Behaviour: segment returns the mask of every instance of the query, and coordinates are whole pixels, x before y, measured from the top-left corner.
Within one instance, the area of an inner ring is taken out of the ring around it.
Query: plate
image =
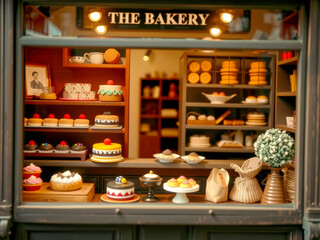
[[[171,158],[163,158],[161,157],[162,153],[158,153],[153,155],[159,162],[164,163],[171,163],[176,159],[180,157],[180,155],[173,153],[172,155],[175,157]]]
[[[263,126],[267,125],[267,122],[262,122],[258,123],[260,122],[254,123],[256,122],[250,122],[246,121],[246,123],[245,121],[246,125],[259,126]]]
[[[188,159],[188,156],[181,156],[182,159],[188,164],[194,165],[199,163],[203,160],[206,158],[203,156],[199,156],[199,158],[197,159]]]
[[[267,104],[267,102],[253,102],[241,101],[241,103],[246,104]]]
[[[197,184],[191,188],[187,188],[175,187],[169,187],[167,186],[167,182],[163,184],[163,188],[168,191],[170,192],[179,193],[191,193],[199,191],[199,185]]]
[[[114,163],[124,161],[124,159],[125,158],[121,157],[115,159],[109,160],[107,158],[105,159],[95,159],[93,155],[90,159],[92,162],[103,163]]]
[[[118,127],[98,127],[94,125],[90,127],[92,128],[90,129],[97,130],[118,130],[123,128],[123,125],[119,125]]]
[[[78,102],[85,101],[97,101],[97,99],[85,99],[81,100],[79,99],[73,99],[59,98],[59,100],[64,101],[80,101]]]
[[[108,194],[103,194],[100,198],[101,200],[105,202],[116,203],[129,203],[138,201],[141,198],[136,194],[133,195],[135,196],[131,199],[125,200],[117,200],[111,199],[106,195]]]
[[[211,147],[211,144],[189,144],[189,147],[200,148],[206,148]]]

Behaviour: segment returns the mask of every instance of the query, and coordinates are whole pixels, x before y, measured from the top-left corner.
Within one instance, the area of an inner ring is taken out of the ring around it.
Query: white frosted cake
[[[205,135],[199,135],[195,134],[191,136],[190,137],[190,141],[189,146],[192,147],[209,147],[211,146],[210,142],[210,138]]]

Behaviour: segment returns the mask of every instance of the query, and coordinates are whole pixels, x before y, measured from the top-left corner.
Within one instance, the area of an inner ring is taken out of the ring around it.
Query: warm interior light
[[[216,37],[220,36],[222,32],[222,30],[220,28],[216,27],[212,27],[211,29],[210,27],[210,32],[211,36]]]
[[[233,19],[233,15],[231,13],[227,12],[223,12],[222,14],[221,12],[220,18],[222,22],[226,23],[230,23]]]
[[[102,12],[98,11],[93,11],[89,13],[88,16],[90,20],[94,22],[98,22],[102,17]]]
[[[95,30],[98,34],[102,34],[106,33],[107,29],[107,26],[103,25],[100,25],[96,27]]]
[[[148,50],[143,57],[143,60],[147,62],[148,60],[149,62],[151,51],[152,50]]]

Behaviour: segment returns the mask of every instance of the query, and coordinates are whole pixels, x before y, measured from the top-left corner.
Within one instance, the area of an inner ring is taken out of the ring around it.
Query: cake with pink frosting
[[[29,191],[35,191],[40,189],[43,182],[41,178],[36,177],[33,175],[31,176],[23,181],[23,186],[24,190]]]
[[[29,163],[31,164],[23,168],[23,177],[26,179],[30,178],[32,175],[38,178],[39,178],[42,171],[40,167],[37,166],[32,163]]]

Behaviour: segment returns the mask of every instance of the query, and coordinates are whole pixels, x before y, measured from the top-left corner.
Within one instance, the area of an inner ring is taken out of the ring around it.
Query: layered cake
[[[238,84],[239,82],[237,78],[238,78],[238,72],[237,63],[234,61],[223,61],[222,64],[222,68],[220,69],[221,79],[220,84]]]
[[[50,185],[52,190],[59,191],[67,191],[76,190],[82,187],[82,178],[78,173],[67,171],[66,171],[62,173],[60,172],[58,173],[53,175],[50,180]]]
[[[24,190],[29,191],[35,191],[40,190],[42,183],[43,183],[42,179],[33,175],[28,178],[23,180],[23,186]]]
[[[38,166],[37,166],[32,163],[29,164],[29,165],[23,168],[23,178],[26,179],[30,178],[32,175],[36,177],[37,178],[39,178],[42,171],[42,169]]]
[[[113,64],[118,64],[121,58],[121,56],[119,52],[115,49],[114,48],[110,48],[106,50],[104,54],[104,61],[105,59],[106,63]]]
[[[123,90],[121,85],[114,85],[114,84],[113,80],[108,80],[107,83],[107,85],[99,85],[99,91],[98,89],[99,99],[101,101],[112,101],[110,102],[118,101],[122,101]]]
[[[76,127],[84,127],[89,126],[89,119],[86,119],[86,118],[85,114],[80,114],[78,118],[76,120],[75,118],[74,125]]]
[[[199,135],[195,134],[191,136],[190,135],[190,139],[189,146],[192,147],[209,147],[211,146],[210,142],[210,138],[205,135]]]
[[[117,176],[119,177],[116,177],[115,181],[111,181],[107,183],[107,188],[106,190],[108,198],[118,200],[128,200],[133,198],[134,197],[134,193],[135,187],[133,182],[127,180],[121,176]]]
[[[70,152],[73,153],[85,153],[87,149],[87,147],[82,143],[76,143],[72,145]]]
[[[55,148],[55,152],[58,153],[68,153],[70,152],[70,148],[68,144],[67,145],[66,141],[61,141]]]
[[[102,115],[97,115],[95,118],[95,126],[98,127],[109,128],[118,127],[119,125],[119,117],[116,115],[111,115],[109,114],[111,113],[107,112]]]
[[[62,119],[59,120],[59,126],[66,127],[73,127],[74,123],[74,122],[73,118],[72,120],[69,114],[65,114]]]
[[[39,153],[52,153],[54,149],[54,148],[51,144],[47,143],[42,143],[39,147],[38,149]]]
[[[37,152],[38,147],[34,140],[30,140],[26,145],[25,143],[24,152],[29,153],[33,153]]]
[[[122,156],[122,148],[121,144],[117,143],[112,143],[110,139],[106,138],[103,143],[99,143],[93,144],[92,155],[91,160],[95,162],[100,162],[104,163],[111,162],[118,162],[124,160]]]
[[[261,126],[267,125],[266,118],[264,113],[252,112],[251,112],[247,114],[247,118],[246,125],[250,125]]]
[[[54,117],[56,116],[53,114],[49,114],[48,117],[43,120],[43,125],[46,126],[50,126],[50,127],[54,126],[58,126],[58,119]]]
[[[35,126],[42,126],[43,124],[43,120],[38,113],[34,113],[36,114],[33,114],[33,117],[28,119],[28,121],[27,125],[30,126],[34,127]]]
[[[250,85],[267,85],[266,76],[267,75],[266,62],[262,61],[255,61],[257,62],[252,62],[250,66],[251,67],[249,71],[250,81],[247,83]]]

